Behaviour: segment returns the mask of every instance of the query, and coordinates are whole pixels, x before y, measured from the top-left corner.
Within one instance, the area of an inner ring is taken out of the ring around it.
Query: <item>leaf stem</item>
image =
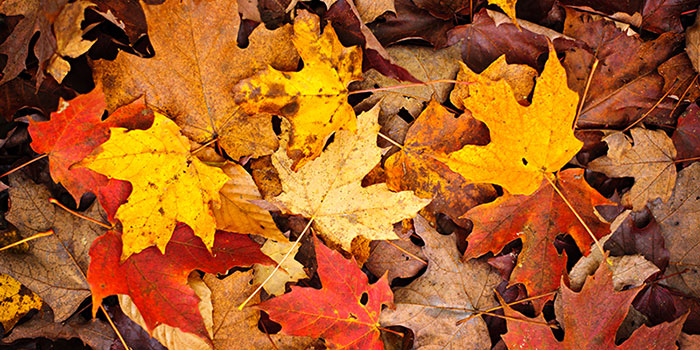
[[[44,153],[35,158],[28,161],[11,170],[0,176],[0,178],[7,176],[31,164],[35,162],[48,156],[48,153]]]
[[[604,259],[606,255],[604,250],[599,241],[595,236],[589,227],[568,200],[558,188],[554,182],[545,174],[545,178],[554,189],[561,198],[583,226],[589,235],[593,240],[600,251]],[[604,260],[609,263],[608,258]]]
[[[0,250],[1,251],[20,245],[26,242],[40,238],[49,236],[54,234],[54,230],[49,230],[49,231],[38,233],[18,241],[3,247]]]
[[[690,83],[683,93],[679,98],[677,103],[676,103],[674,107],[669,114],[669,117],[672,117],[675,111],[679,105],[683,102],[683,98],[686,96],[690,89],[697,80],[700,74],[700,73],[696,73]]]
[[[246,299],[238,306],[238,310],[242,310],[246,305],[263,287],[273,276],[280,268],[281,266],[291,254],[293,249],[289,249],[270,274]],[[309,229],[315,218],[316,217],[312,217],[294,242],[292,248],[296,246],[304,235]]]
[[[403,149],[403,145],[400,144],[389,137],[385,135],[380,132],[378,132],[378,136],[386,140],[395,146],[400,147],[398,148]]]
[[[218,137],[217,137],[213,139],[201,145],[201,146],[194,150],[189,153],[194,154],[200,151],[218,140]]]
[[[412,83],[400,85],[385,87],[374,88],[370,89],[356,90],[348,92],[348,95],[364,93],[368,93],[382,91],[397,89],[412,87],[424,86],[432,84],[441,83],[450,83],[468,85],[474,84],[470,82],[459,81],[450,79],[439,79],[441,80],[436,80],[420,83]]]
[[[126,343],[123,337],[119,331],[118,330],[116,326],[113,322],[111,318],[107,313],[103,305],[100,305],[100,308],[105,315],[105,317],[108,321],[112,329],[114,330],[120,341],[126,350],[131,350],[131,349]]]
[[[592,79],[593,75],[597,68],[599,61],[600,60],[596,57],[594,62],[591,68],[584,90],[583,95],[579,102],[579,106],[573,123],[573,128],[576,129],[576,125],[584,104]]]
[[[108,225],[96,220],[81,214],[70,209],[65,206],[53,198],[49,198],[49,202],[57,206],[74,215],[83,219],[91,222],[103,227],[107,229],[113,229],[113,226]]]
[[[480,314],[499,310],[504,308],[503,304],[483,311],[475,311],[477,313],[465,319],[459,320],[457,323],[458,325],[462,323],[467,322],[472,319],[479,316]],[[541,298],[550,296],[556,294],[556,291],[543,294],[526,298],[509,303],[505,304],[505,305],[509,306],[529,301]]]

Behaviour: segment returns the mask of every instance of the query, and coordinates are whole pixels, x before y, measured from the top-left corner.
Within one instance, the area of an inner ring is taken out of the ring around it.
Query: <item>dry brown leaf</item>
[[[663,203],[658,200],[651,203],[649,207],[660,226],[665,240],[665,244],[670,253],[670,263],[666,271],[667,275],[675,274],[689,267],[689,271],[663,280],[669,285],[696,297],[700,297],[700,272],[695,268],[700,265],[700,250],[696,249],[700,242],[700,163],[695,162],[680,172],[673,194],[668,202]]]
[[[394,46],[387,49],[392,62],[406,69],[411,75],[424,82],[445,79],[454,79],[459,69],[460,52],[458,47],[454,46],[438,50],[427,47],[415,46]],[[359,108],[367,108],[376,104],[381,100],[381,115],[395,115],[404,107],[412,116],[417,117],[423,109],[423,105],[434,96],[440,102],[446,101],[453,84],[447,83],[436,83],[427,85],[395,89],[384,92],[375,92],[361,103]],[[359,89],[369,89],[377,87],[384,87],[395,86],[405,84],[402,82],[385,76],[372,69],[365,73],[365,79],[353,86]]]
[[[299,59],[291,40],[291,26],[284,26],[274,31],[270,31],[259,25],[249,37],[250,45],[246,48],[238,48],[237,41],[240,18],[236,1],[208,1],[204,2],[168,0],[158,5],[144,5],[150,39],[155,51],[155,57],[147,58],[121,53],[115,61],[99,61],[95,63],[95,79],[102,82],[107,98],[108,109],[112,110],[144,94],[149,105],[173,118],[187,136],[199,142],[218,137],[221,145],[234,160],[249,155],[256,157],[273,152],[277,147],[277,141],[271,125],[269,115],[247,115],[234,103],[231,89],[237,82],[270,65],[279,69],[290,70],[296,68]]]
[[[86,8],[97,6],[91,2],[86,0],[81,0],[67,4],[63,9],[54,22],[54,30],[56,37],[57,48],[56,52],[52,58],[47,70],[56,80],[57,82],[61,83],[70,69],[70,64],[62,57],[75,58],[87,52],[96,40],[91,41],[82,39],[85,30],[81,28],[81,23],[84,19],[84,12]]]
[[[53,230],[53,235],[29,241],[29,253],[17,254],[9,250],[0,252],[0,273],[9,274],[40,296],[54,311],[56,321],[62,321],[68,318],[78,307],[83,300],[90,295],[90,288],[84,276],[90,261],[88,252],[93,240],[104,233],[106,229],[71,214],[49,203],[50,193],[44,186],[36,184],[22,174],[10,176],[10,209],[5,218],[18,228],[23,238],[42,232]],[[83,215],[105,222],[104,213],[95,202]]]
[[[354,2],[361,19],[362,19],[363,23],[369,23],[373,21],[378,17],[386,12],[396,12],[394,0],[354,0]]]
[[[635,177],[635,182],[630,191],[624,194],[622,198],[622,204],[632,208],[636,211],[643,209],[647,202],[656,198],[660,198],[665,202],[670,198],[676,179],[676,171],[674,161],[676,150],[671,139],[662,131],[656,131],[639,128],[631,129],[632,140],[622,133],[618,132],[605,137],[604,141],[608,144],[608,155],[589,162],[589,169],[595,171],[602,172],[611,177]]]
[[[401,240],[394,240],[390,242],[404,250],[403,251],[386,241],[382,241],[372,242],[370,246],[370,256],[364,266],[376,276],[381,276],[387,273],[387,277],[390,284],[396,278],[409,278],[414,276],[426,265],[421,261],[414,258],[418,257],[424,261],[426,258],[421,248],[414,244],[409,240]],[[405,251],[413,255],[412,256],[404,252]]]
[[[251,200],[263,199],[250,174],[240,165],[227,161],[221,168],[231,179],[220,189],[221,207],[212,209],[216,223],[217,229],[236,233],[255,234],[268,238],[283,242],[288,240],[278,229],[268,211],[251,202]]]
[[[696,19],[694,24],[686,30],[686,51],[694,67],[696,72],[700,73],[700,16],[696,16]]]
[[[283,194],[269,200],[287,212],[314,219],[314,226],[324,238],[350,252],[353,239],[359,236],[374,240],[398,238],[393,231],[393,223],[412,217],[431,200],[417,198],[411,191],[395,193],[388,190],[386,184],[378,184],[366,187],[361,187],[361,180],[381,160],[381,149],[376,146],[377,134],[379,127],[377,120],[379,109],[375,107],[357,117],[357,132],[342,130],[336,133],[334,140],[319,157],[308,163],[296,172],[292,170],[293,160],[288,157],[284,147],[273,154],[272,161],[282,181]]]
[[[497,304],[491,293],[501,280],[499,274],[486,263],[474,260],[462,262],[461,255],[456,246],[455,235],[445,236],[432,229],[424,218],[419,216],[414,219],[417,234],[426,242],[423,251],[429,262],[428,268],[424,274],[407,286],[396,289],[394,299],[396,310],[383,310],[379,320],[382,326],[400,325],[412,329],[415,336],[414,349],[436,349],[440,348],[459,349],[487,349],[491,344],[486,325],[482,318],[477,317],[458,326],[456,322],[471,316],[474,310],[484,310]]]

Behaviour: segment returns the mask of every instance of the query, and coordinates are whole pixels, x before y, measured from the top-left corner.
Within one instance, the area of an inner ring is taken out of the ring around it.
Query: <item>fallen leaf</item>
[[[447,31],[454,27],[453,22],[431,16],[429,12],[416,6],[412,0],[394,0],[396,10],[395,14],[385,14],[382,21],[376,21],[368,26],[380,42],[386,46],[405,40],[421,38],[429,42],[437,49],[445,47],[447,43],[446,36]]]
[[[308,163],[296,172],[292,170],[293,162],[282,148],[272,155],[272,163],[279,173],[284,193],[269,200],[282,207],[284,211],[313,219],[315,227],[320,235],[329,241],[340,246],[347,252],[351,252],[351,243],[355,237],[361,236],[367,239],[398,239],[391,224],[414,216],[416,212],[429,203],[429,200],[421,199],[409,191],[396,193],[390,192],[385,184],[378,184],[366,187],[361,187],[361,179],[381,160],[381,149],[376,146],[377,134],[379,127],[377,123],[378,107],[361,114],[357,119],[358,128],[357,133],[345,130],[337,132],[334,140],[319,157]]]
[[[397,278],[411,278],[427,265],[422,261],[415,258],[426,260],[421,248],[414,244],[409,240],[393,240],[391,242],[400,248],[395,247],[387,241],[378,241],[370,243],[370,254],[365,266],[368,270],[376,276],[381,276],[386,274],[390,284]]]
[[[23,16],[10,35],[0,46],[0,54],[7,55],[7,62],[2,72],[1,85],[16,77],[26,68],[25,63],[29,53],[29,45],[32,38],[35,34],[39,34],[34,46],[33,54],[39,60],[39,68],[36,73],[36,87],[40,86],[44,79],[43,71],[47,62],[56,50],[57,44],[52,28],[55,19],[63,9],[68,0],[52,0],[48,1],[36,0],[9,0],[0,4],[0,13],[6,16]]]
[[[85,40],[82,37],[85,30],[81,28],[81,23],[83,22],[85,9],[97,6],[91,2],[86,0],[78,0],[78,1],[66,4],[54,22],[54,31],[56,38],[56,52],[52,57],[47,70],[56,80],[57,82],[61,83],[70,69],[70,63],[63,58],[76,58],[88,51],[95,41]]]
[[[394,0],[355,0],[355,4],[363,23],[369,23],[374,21],[378,17],[386,12],[396,12],[394,4]]]
[[[584,42],[588,47],[574,47],[567,51],[563,64],[566,69],[570,87],[582,97],[595,58],[599,59],[599,64],[590,81],[590,85],[577,124],[579,128],[618,127],[625,127],[636,121],[640,116],[655,107],[643,122],[658,125],[672,124],[670,113],[674,103],[665,98],[659,105],[655,106],[664,94],[664,81],[657,71],[658,66],[673,56],[675,49],[682,43],[682,36],[666,32],[654,41],[644,41],[636,34],[630,35],[617,27],[613,21],[602,19],[594,19],[591,15],[568,9],[564,29],[564,34]]]
[[[493,202],[475,207],[466,213],[463,217],[470,219],[474,225],[472,232],[469,236],[465,259],[475,258],[490,252],[497,254],[511,241],[521,239],[524,246],[518,258],[518,263],[510,276],[510,285],[518,283],[524,284],[530,296],[536,296],[556,290],[566,270],[566,253],[559,254],[553,243],[555,238],[562,233],[571,235],[582,254],[587,256],[594,241],[578,220],[572,211],[547,181],[542,181],[541,187],[531,195],[501,196]],[[603,237],[609,233],[609,224],[600,221],[594,210],[595,206],[613,204],[586,183],[582,169],[570,169],[560,172],[556,185],[597,238]],[[537,312],[550,297],[533,300]]]
[[[304,63],[304,68],[298,72],[283,72],[270,67],[238,83],[234,88],[235,101],[249,114],[264,112],[277,114],[285,117],[291,122],[290,141],[287,147],[287,154],[294,162],[294,170],[320,155],[327,140],[333,132],[342,129],[356,131],[354,111],[347,101],[348,91],[347,86],[350,82],[362,79],[361,64],[361,49],[357,47],[345,48],[338,40],[332,27],[326,26],[322,34],[319,17],[303,11],[295,19],[293,41]]]
[[[467,225],[466,221],[459,218],[471,208],[496,197],[495,189],[489,184],[472,184],[436,158],[436,154],[456,151],[468,144],[484,144],[488,142],[488,131],[483,124],[466,113],[456,118],[435,100],[431,100],[427,107],[409,129],[403,148],[385,161],[387,184],[392,190],[415,190],[418,197],[435,199],[426,208],[431,211],[445,213],[459,225]]]
[[[221,231],[217,231],[213,246],[207,248],[187,225],[178,224],[163,254],[155,247],[149,247],[138,253],[132,255],[121,264],[122,248],[122,237],[113,231],[109,231],[95,241],[90,249],[91,263],[88,272],[88,279],[92,293],[93,314],[96,313],[104,298],[110,295],[119,294],[129,295],[143,315],[148,330],[152,331],[159,324],[167,324],[206,339],[210,338],[197,306],[199,299],[187,284],[187,278],[191,271],[196,269],[211,273],[223,273],[234,266],[249,266],[255,263],[274,264],[272,260],[260,252],[259,245],[246,236]]]
[[[700,97],[700,83],[698,75],[695,71],[686,53],[680,53],[660,65],[657,69],[658,73],[664,78],[664,85],[662,90],[670,96],[674,96],[678,99],[684,102],[693,102]]]
[[[692,64],[695,69],[695,71],[700,73],[700,20],[697,16],[695,22],[692,26],[687,28],[686,33],[686,51],[690,60],[691,60]]]
[[[53,313],[49,307],[43,307],[39,313],[26,322],[16,326],[8,336],[2,339],[2,342],[10,343],[20,339],[42,337],[52,339],[65,339],[78,338],[95,350],[110,350],[114,344],[119,342],[117,336],[107,322],[97,319],[89,320],[85,320],[78,314],[71,317],[67,320],[63,322],[55,322]]]
[[[10,276],[5,274],[0,273],[0,323],[3,327],[5,333],[9,332],[20,319],[20,318],[33,309],[40,309],[43,303],[39,297],[26,287]]]
[[[517,26],[516,9],[516,0],[487,0],[489,4],[496,5],[502,9],[505,13]]]
[[[277,141],[271,126],[269,115],[246,115],[234,102],[230,90],[238,81],[269,65],[282,69],[296,69],[298,59],[291,42],[291,28],[287,25],[275,31],[270,31],[261,26],[255,29],[249,39],[250,45],[246,48],[239,48],[237,37],[241,18],[230,14],[238,13],[236,1],[217,2],[209,1],[204,2],[169,0],[159,5],[143,5],[148,25],[148,33],[155,52],[155,57],[145,58],[121,53],[115,61],[99,61],[94,64],[95,80],[102,82],[107,96],[107,108],[111,111],[143,94],[153,108],[162,111],[183,128],[183,134],[198,142],[204,142],[216,138],[229,156],[235,159],[250,155],[256,157],[273,152],[277,147]]]
[[[618,132],[611,134],[603,139],[608,145],[608,155],[591,161],[588,165],[589,170],[601,172],[610,177],[635,177],[635,182],[630,191],[622,195],[622,204],[636,211],[642,210],[649,201],[660,198],[665,202],[670,198],[676,179],[676,172],[674,160],[676,156],[676,151],[672,141],[663,131],[656,131],[639,128],[630,129],[632,140],[622,133]]]
[[[379,336],[379,319],[382,305],[393,306],[391,291],[385,275],[370,286],[366,275],[357,267],[356,259],[346,260],[338,253],[325,246],[316,238],[315,243],[318,266],[317,272],[323,288],[318,289],[293,286],[290,293],[263,302],[258,307],[268,313],[271,319],[281,324],[283,334],[300,336],[323,337],[332,348],[363,349],[383,349]]]
[[[396,289],[394,301],[396,305],[396,310],[383,310],[380,319],[382,326],[400,325],[412,329],[415,336],[414,349],[446,348],[455,349],[487,349],[491,344],[485,322],[482,318],[476,317],[458,326],[457,321],[473,316],[476,311],[484,310],[496,305],[491,293],[501,280],[497,272],[484,262],[472,261],[462,262],[456,246],[456,239],[454,235],[447,236],[437,233],[424,218],[419,216],[414,219],[417,234],[426,242],[423,251],[428,260],[428,267],[425,273],[406,287]]]
[[[36,84],[36,79],[26,79],[18,77],[0,85],[0,117],[7,121],[12,121],[16,112],[23,108],[28,107],[37,109],[47,116],[58,108],[60,98],[69,99],[75,96],[75,92],[68,88],[60,85],[52,78],[44,79],[37,89]]]
[[[210,205],[211,201],[214,207],[220,205],[219,191],[230,178],[220,169],[206,165],[190,153],[190,141],[181,134],[177,125],[162,114],[156,112],[153,124],[148,130],[127,130],[123,128],[111,128],[111,138],[101,145],[90,155],[77,164],[112,178],[128,181],[132,184],[133,190],[127,202],[119,207],[115,216],[123,225],[124,245],[122,261],[131,255],[153,245],[164,251],[177,222],[187,223],[208,248],[212,247],[216,223]]]
[[[619,256],[639,254],[643,255],[647,260],[653,262],[659,269],[664,270],[668,265],[670,255],[666,248],[660,226],[652,216],[642,223],[638,223],[635,219],[635,215],[630,215],[621,223],[613,233],[609,240],[605,243],[604,248],[609,251],[613,257]]]
[[[262,246],[261,251],[281,266],[281,267],[263,287],[268,294],[278,296],[285,293],[285,286],[287,282],[295,282],[301,279],[308,278],[304,270],[304,266],[293,258],[298,252],[300,246],[289,242],[277,242],[269,240]],[[254,268],[254,275],[253,284],[261,284],[269,277],[275,268],[271,266],[256,265]],[[290,252],[288,257],[282,264],[282,260],[288,252]]]
[[[472,6],[478,6],[478,2],[467,0],[450,0],[446,1],[442,0],[413,0],[416,6],[428,11],[433,16],[445,20],[452,20],[457,15],[469,15],[472,11]]]
[[[57,183],[61,183],[73,197],[76,203],[80,203],[82,195],[88,192],[99,193],[99,188],[107,186],[109,179],[102,175],[86,168],[71,166],[83,159],[99,146],[110,138],[110,127],[127,127],[147,128],[151,123],[154,114],[143,105],[142,101],[136,101],[132,104],[117,110],[103,122],[102,117],[105,109],[104,94],[99,86],[89,93],[81,95],[70,101],[61,101],[61,107],[58,112],[51,113],[50,121],[36,122],[30,119],[28,131],[32,139],[31,148],[39,154],[48,154],[51,177]]]
[[[466,81],[471,83],[467,98],[460,92],[461,86],[456,87],[452,94],[463,98],[451,99],[456,106],[471,111],[473,117],[485,123],[489,129],[491,142],[484,146],[466,145],[461,149],[446,156],[445,162],[453,171],[461,175],[467,182],[499,184],[512,194],[531,194],[538,188],[544,176],[561,168],[575,155],[583,143],[574,137],[572,127],[578,101],[577,95],[566,86],[566,73],[558,61],[554,49],[550,47],[549,59],[535,86],[531,105],[526,107],[518,103],[509,84],[503,79],[494,81],[486,77],[488,73],[476,74],[463,65],[462,70],[466,76]]]
[[[563,285],[560,292],[563,313],[556,315],[564,330],[564,339],[560,343],[546,325],[521,322],[525,318],[506,305],[503,306],[506,316],[516,318],[508,320],[508,332],[502,337],[510,349],[638,349],[643,348],[666,349],[677,349],[675,343],[687,314],[672,322],[652,327],[642,326],[633,333],[631,337],[619,346],[615,344],[615,336],[630,307],[633,300],[641,288],[634,288],[617,292],[612,287],[612,274],[606,263],[601,263],[595,275],[588,278],[581,291],[577,293]],[[541,314],[536,320],[546,324],[546,322]]]
[[[228,161],[220,169],[230,178],[220,190],[221,204],[220,208],[212,208],[213,214],[216,221],[216,227],[221,230],[238,233],[255,234],[281,242],[288,241],[275,224],[269,212],[255,204],[251,201],[263,199],[253,179],[242,166]]]
[[[19,254],[8,251],[0,251],[0,273],[9,274],[42,298],[53,309],[56,322],[64,321],[75,312],[84,299],[90,295],[89,287],[84,274],[88,267],[90,260],[88,248],[92,241],[106,231],[102,227],[73,215],[49,203],[50,193],[44,186],[35,184],[24,174],[10,175],[10,209],[5,218],[18,228],[23,239],[41,232],[53,231],[53,235],[29,241],[29,252]],[[99,205],[93,204],[83,215],[102,221],[102,212]]]
[[[447,79],[454,79],[459,69],[459,53],[456,47],[445,48],[436,51],[431,48],[418,46],[393,46],[387,49],[392,61],[406,69],[411,75],[424,82]],[[402,108],[406,109],[412,116],[417,117],[423,109],[425,102],[430,100],[433,95],[441,103],[447,100],[453,84],[447,83],[442,83],[393,89],[389,92],[376,91],[362,102],[360,106],[372,106],[382,101],[380,105],[382,115],[389,115],[398,114]],[[369,70],[364,74],[365,80],[352,85],[358,89],[367,89],[398,86],[402,84],[401,81],[387,77],[374,70]]]
[[[700,108],[695,102],[687,108],[683,114],[679,117],[677,127],[672,136],[673,144],[677,152],[677,159],[679,160],[693,158],[700,156]]]
[[[670,253],[670,263],[666,271],[667,275],[677,274],[664,280],[666,284],[695,297],[700,297],[700,275],[693,267],[700,263],[700,255],[695,247],[699,243],[700,229],[698,212],[700,212],[700,163],[695,162],[688,167],[680,171],[671,199],[664,203],[658,200],[650,203],[649,207],[654,217],[661,227],[666,246]],[[691,269],[680,274],[687,267]]]

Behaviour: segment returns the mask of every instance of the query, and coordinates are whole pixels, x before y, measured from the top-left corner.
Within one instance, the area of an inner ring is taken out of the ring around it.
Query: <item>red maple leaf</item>
[[[275,262],[262,253],[259,246],[246,235],[217,231],[211,253],[207,249],[199,237],[194,236],[192,229],[184,224],[178,224],[165,250],[165,254],[161,254],[157,247],[150,247],[120,263],[122,248],[122,241],[119,233],[110,231],[95,240],[90,250],[91,262],[88,271],[88,281],[91,287],[93,298],[93,312],[97,311],[104,297],[116,294],[125,294],[130,296],[141,313],[150,331],[159,324],[164,323],[208,340],[208,334],[198,307],[199,299],[194,292],[187,284],[187,277],[195,268],[208,273],[223,273],[234,266],[247,266],[258,263],[271,265]]]
[[[687,314],[680,317],[673,322],[663,323],[652,328],[643,325],[633,333],[631,337],[619,346],[615,345],[616,333],[628,313],[631,304],[641,287],[618,292],[613,289],[612,273],[606,263],[602,263],[595,274],[589,277],[579,294],[562,285],[561,294],[562,302],[561,315],[557,314],[557,318],[563,326],[565,334],[562,342],[557,341],[550,329],[544,325],[520,321],[525,318],[508,306],[504,305],[505,316],[511,318],[507,321],[508,333],[502,336],[509,349],[628,349],[632,350],[645,349],[677,349],[675,342],[680,333]],[[544,317],[540,315],[536,320],[545,323]]]
[[[370,285],[367,277],[359,268],[354,258],[348,260],[315,239],[316,253],[318,265],[317,270],[323,289],[304,288],[292,285],[292,292],[264,302],[258,306],[268,313],[271,319],[281,324],[283,333],[290,335],[318,337],[324,338],[331,348],[358,349],[383,349],[383,345],[379,338],[379,325],[378,320],[382,304],[393,307],[393,296],[387,280],[386,274],[375,283]]]
[[[499,197],[496,201],[473,208],[463,215],[474,223],[474,228],[468,239],[469,244],[465,254],[465,259],[477,257],[489,252],[498,253],[510,242],[519,238],[523,240],[523,248],[518,258],[518,262],[510,277],[511,284],[523,283],[531,296],[543,294],[557,289],[566,266],[566,253],[560,255],[553,244],[554,239],[561,234],[571,234],[584,256],[588,254],[593,240],[571,210],[545,179],[537,191],[528,196],[519,195]],[[614,205],[586,183],[583,177],[583,169],[571,169],[560,172],[557,182],[557,186],[587,224],[597,238],[601,237],[609,233],[609,224],[600,221],[594,212],[594,205]],[[535,301],[538,311],[547,299],[540,298]]]
[[[50,172],[53,179],[64,186],[78,203],[82,195],[87,192],[94,192],[99,195],[97,189],[107,186],[116,186],[107,191],[114,191],[126,185],[111,181],[105,176],[83,167],[70,167],[91,153],[94,149],[108,140],[110,136],[110,127],[122,127],[130,129],[144,129],[149,127],[153,120],[153,112],[145,106],[144,100],[140,99],[118,109],[102,122],[102,117],[106,106],[105,97],[99,84],[93,91],[87,94],[81,95],[70,101],[61,101],[59,105],[59,111],[52,113],[50,121],[42,122],[30,121],[28,130],[32,138],[31,148],[38,153],[48,154],[50,167]]]

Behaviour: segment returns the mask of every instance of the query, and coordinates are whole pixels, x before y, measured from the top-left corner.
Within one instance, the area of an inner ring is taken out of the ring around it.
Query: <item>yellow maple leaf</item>
[[[13,328],[17,321],[32,309],[40,309],[43,303],[40,297],[9,275],[4,274],[0,274],[0,299],[2,307],[0,307],[0,323],[7,332]]]
[[[235,101],[249,114],[264,112],[285,116],[292,124],[291,135],[287,153],[294,162],[294,170],[298,169],[302,164],[320,155],[329,136],[339,129],[355,130],[356,126],[354,110],[347,102],[347,86],[350,82],[362,79],[362,49],[358,46],[347,48],[340,43],[332,27],[328,24],[321,35],[319,17],[302,10],[295,20],[293,42],[304,63],[304,68],[298,72],[283,72],[270,67],[248,79],[243,80],[234,87]]]
[[[517,22],[516,15],[516,4],[517,0],[488,0],[488,4],[498,5],[519,29],[520,28]]]
[[[372,240],[399,239],[393,231],[393,223],[415,216],[418,211],[429,203],[429,199],[420,199],[411,191],[391,192],[384,183],[362,188],[361,179],[381,160],[381,149],[375,145],[380,127],[377,121],[379,108],[375,108],[358,116],[358,132],[343,130],[337,132],[334,140],[320,156],[301,168],[296,172],[292,170],[292,161],[281,147],[272,157],[272,163],[279,173],[284,193],[270,200],[286,211],[314,219],[314,226],[323,237],[350,252],[352,240],[359,236]]]
[[[485,146],[467,145],[458,151],[449,154],[444,161],[454,171],[460,174],[469,182],[498,184],[513,194],[531,194],[539,187],[545,174],[558,170],[568,162],[582,146],[582,142],[575,138],[572,127],[578,101],[578,94],[568,88],[565,70],[558,61],[556,54],[550,44],[549,58],[541,75],[536,82],[531,105],[525,106],[518,103],[509,84],[503,79],[494,81],[486,77],[487,71],[500,63],[495,62],[481,75],[474,73],[463,64],[459,79],[474,83],[467,87],[461,86],[454,89],[452,101],[456,106],[470,110],[473,116],[486,124],[490,132],[491,142]],[[458,90],[468,88],[468,94]],[[505,60],[504,55],[497,60]]]
[[[123,223],[123,245],[122,260],[155,244],[163,253],[177,222],[182,222],[190,226],[209,249],[213,244],[216,224],[210,206],[211,201],[215,207],[219,205],[220,199],[219,191],[230,178],[220,169],[206,165],[190,153],[190,141],[180,133],[180,128],[165,116],[156,112],[153,126],[146,130],[127,130],[123,128],[111,128],[111,138],[78,164],[110,177],[131,182],[133,190],[126,203],[119,207],[115,217]]]

